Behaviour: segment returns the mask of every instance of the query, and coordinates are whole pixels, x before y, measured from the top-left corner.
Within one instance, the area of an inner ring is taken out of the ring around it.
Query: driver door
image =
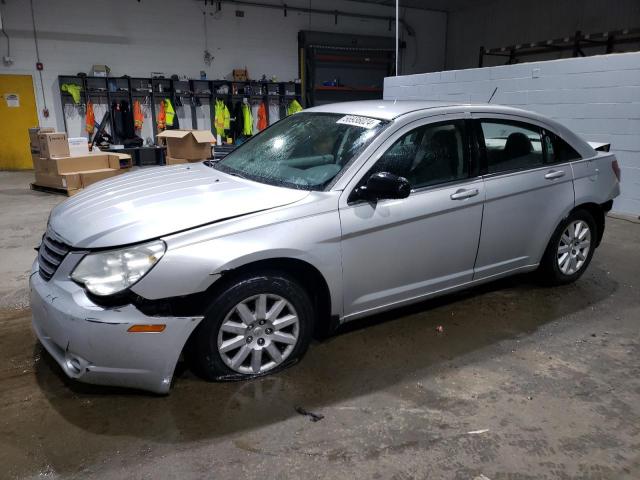
[[[363,167],[364,175],[358,173],[345,191],[340,201],[340,216],[342,231],[342,254],[345,318],[350,319],[363,314],[408,302],[471,281],[480,235],[484,194],[484,184],[472,159],[466,120],[451,120],[437,123],[415,122],[393,134]],[[370,174],[383,171],[406,177],[412,186],[410,195],[403,199],[356,200],[353,191],[359,186],[365,184]]]

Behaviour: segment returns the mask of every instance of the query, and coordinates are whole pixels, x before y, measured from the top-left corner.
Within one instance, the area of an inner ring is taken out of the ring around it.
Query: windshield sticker
[[[338,120],[336,123],[349,125],[361,127],[367,129],[373,128],[378,125],[382,121],[375,119],[361,116],[351,115],[346,115]]]

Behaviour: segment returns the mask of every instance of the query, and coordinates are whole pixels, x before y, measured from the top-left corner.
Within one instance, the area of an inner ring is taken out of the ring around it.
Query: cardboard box
[[[117,169],[110,169],[98,169],[90,171],[81,172],[79,173],[81,188],[85,188],[90,185],[97,182],[120,174],[125,172],[127,170]]]
[[[89,145],[88,141],[86,137],[74,137],[72,138],[68,138],[68,140],[70,155],[74,156],[77,155],[85,155],[89,154]]]
[[[112,152],[108,152],[108,155],[113,158],[110,161],[110,165],[113,165],[114,159],[116,159],[120,166],[119,169],[127,169],[132,168],[133,164],[132,160],[131,155],[127,154]],[[110,168],[115,168],[114,166]]]
[[[49,172],[51,159],[44,159],[40,158],[39,154],[35,152],[32,156],[33,167],[36,172],[47,173]]]
[[[93,65],[91,71],[91,76],[100,77],[105,77],[109,76],[111,70],[110,69],[107,65]]]
[[[32,157],[35,170],[52,175],[58,175],[105,169],[113,169],[118,170],[122,169],[121,164],[121,160],[118,155],[113,155],[109,153],[97,153],[88,155],[74,156],[54,159],[38,158]],[[125,169],[129,168],[129,162],[126,163]]]
[[[203,161],[205,161],[201,159],[195,160],[191,160],[175,158],[167,156],[166,158],[165,156],[165,161],[166,165],[186,164],[189,163],[198,163]]]
[[[35,185],[65,190],[69,191],[78,190],[81,188],[80,174],[60,175],[52,174],[45,172],[35,171]]]
[[[179,159],[168,156],[167,157],[166,155],[165,160],[166,165],[172,165],[189,163],[189,161],[185,159]]]
[[[102,153],[98,154],[93,154],[54,159],[52,159],[50,173],[61,174],[83,172],[91,170],[110,169],[120,170],[120,163],[118,157],[107,153]]]
[[[167,146],[167,157],[171,157],[174,159],[197,160],[204,160],[212,157],[211,145],[216,143],[215,138],[211,132],[207,130],[166,130],[156,136],[164,140]]]
[[[28,129],[29,133],[30,145],[32,153],[40,153],[40,145],[38,135],[41,133],[51,133],[55,132],[55,129],[51,127],[32,127]]]
[[[69,146],[66,133],[58,132],[51,133],[39,133],[38,136],[40,148],[40,157],[45,158],[56,158],[69,157],[70,155]]]
[[[95,169],[76,173],[58,174],[36,171],[35,174],[35,185],[59,189],[66,190],[68,195],[72,195],[82,189],[99,181],[110,178],[125,172],[127,170],[117,169]]]
[[[234,81],[247,81],[248,79],[248,71],[245,66],[245,69],[234,69],[232,72],[232,77]]]

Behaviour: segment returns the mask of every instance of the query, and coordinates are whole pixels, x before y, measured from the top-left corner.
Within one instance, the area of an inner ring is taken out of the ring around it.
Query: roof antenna
[[[489,99],[487,103],[491,103],[492,100],[498,89],[498,87],[495,87],[495,88]]]

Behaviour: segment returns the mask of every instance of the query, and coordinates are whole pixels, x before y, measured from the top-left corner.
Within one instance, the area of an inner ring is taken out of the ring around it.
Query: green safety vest
[[[242,134],[246,136],[252,135],[253,129],[253,119],[251,109],[249,105],[243,103],[242,107],[243,119],[243,127]]]
[[[170,100],[165,98],[164,103],[165,101],[165,105],[166,125],[169,126],[173,126],[174,122],[175,112]]]
[[[302,111],[303,109],[299,102],[295,99],[290,102],[290,103],[287,109],[287,115],[291,115],[298,112]]]
[[[223,100],[216,100],[215,109],[214,122],[215,130],[218,135],[223,136],[225,130],[230,130],[230,113]]]

